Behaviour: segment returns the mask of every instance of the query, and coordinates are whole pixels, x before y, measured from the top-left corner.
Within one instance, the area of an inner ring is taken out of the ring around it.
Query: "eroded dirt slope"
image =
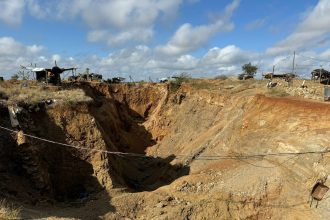
[[[21,112],[20,121],[25,132],[64,143],[91,149],[135,153],[151,157],[118,156],[95,151],[62,147],[34,140],[29,140],[29,145],[23,150],[16,146],[15,138],[2,132],[0,140],[15,150],[6,150],[1,153],[0,174],[8,181],[1,184],[3,196],[26,200],[24,215],[41,218],[50,216],[83,219],[121,219],[126,217],[135,219],[280,219],[284,216],[288,219],[329,219],[329,199],[321,201],[318,208],[309,208],[309,192],[317,180],[323,179],[328,186],[329,154],[312,153],[327,150],[329,141],[329,104],[288,97],[269,97],[262,95],[263,87],[257,80],[239,83],[226,80],[220,82],[214,90],[197,89],[190,85],[183,85],[178,91],[172,91],[167,84],[123,85],[89,84],[79,85],[94,102],[72,106],[48,106],[40,112]],[[1,125],[6,126],[10,124],[6,109],[2,107],[1,114],[2,118]],[[23,190],[34,196],[34,207],[30,202],[26,195],[20,195]],[[8,185],[16,179],[20,181],[14,192]],[[303,154],[275,155],[287,152],[307,152],[311,153]],[[8,163],[6,158],[12,158],[15,163]],[[72,205],[78,201],[78,207]]]

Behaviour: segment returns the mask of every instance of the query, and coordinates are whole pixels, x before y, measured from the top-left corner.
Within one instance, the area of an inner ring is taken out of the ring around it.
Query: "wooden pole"
[[[292,74],[294,74],[295,66],[295,57],[296,53],[294,50],[293,63],[292,70]]]

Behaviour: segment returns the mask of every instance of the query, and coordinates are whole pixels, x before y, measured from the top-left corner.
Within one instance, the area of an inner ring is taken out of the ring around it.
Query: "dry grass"
[[[72,104],[92,101],[92,98],[88,97],[82,89],[68,89],[62,90],[57,87],[47,87],[43,86],[27,85],[26,87],[21,84],[2,83],[0,86],[0,98],[5,98],[9,104],[12,103],[17,103],[36,104],[49,99],[55,100],[56,103],[67,104]]]
[[[190,84],[193,88],[198,89],[205,89],[209,90],[213,88],[214,86],[215,85],[206,80],[195,80],[190,83]]]
[[[224,80],[228,79],[228,76],[226,75],[217,75],[219,76],[215,76],[214,79],[219,80]]]
[[[0,200],[0,219],[9,219],[7,220],[14,219],[20,219],[20,212],[21,212],[20,208],[16,208],[12,205],[8,204],[6,200]]]
[[[221,80],[217,79],[201,79],[203,78],[198,79],[194,78],[194,79],[189,80],[186,84],[190,86],[195,89],[200,90],[219,90],[220,86],[224,84],[224,80],[222,78]]]
[[[266,95],[273,96],[282,97],[289,96],[289,94],[282,88],[270,88],[272,89],[268,89],[266,93]]]

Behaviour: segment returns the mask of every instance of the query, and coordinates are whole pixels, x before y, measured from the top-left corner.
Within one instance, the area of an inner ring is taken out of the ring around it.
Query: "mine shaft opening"
[[[133,102],[130,94],[119,94],[116,89],[109,87],[109,91],[104,92],[89,86],[83,86],[85,93],[94,100],[90,103],[85,103],[72,107],[59,107],[49,108],[45,106],[34,112],[29,108],[23,109],[17,116],[24,133],[33,135],[61,143],[81,146],[86,148],[137,154],[139,155],[119,156],[105,153],[67,147],[34,139],[28,138],[28,144],[21,146],[17,145],[14,135],[9,133],[0,137],[1,141],[8,144],[0,146],[3,151],[0,155],[5,163],[0,165],[6,172],[0,174],[6,176],[6,180],[2,182],[0,186],[5,197],[20,195],[22,191],[25,197],[32,197],[31,201],[36,201],[42,198],[46,198],[60,202],[83,200],[87,199],[94,193],[100,192],[112,184],[114,188],[125,188],[132,192],[151,191],[168,184],[181,176],[189,174],[189,167],[184,165],[171,163],[175,158],[175,154],[164,158],[145,155],[146,150],[157,143],[150,132],[143,124],[155,108],[154,100],[149,101],[143,100],[149,96],[141,91]],[[11,127],[9,114],[6,107],[2,105],[0,126]],[[16,184],[10,185],[15,180]],[[154,99],[159,100],[160,96]]]
[[[151,113],[156,107],[159,101],[163,97],[157,97],[153,100],[147,100],[150,92],[143,90],[133,94],[129,92],[135,91],[129,89],[121,94],[117,87],[108,87],[106,92],[85,85],[84,90],[94,101],[94,105],[90,105],[89,110],[90,114],[95,118],[97,127],[101,132],[109,151],[116,149],[121,152],[128,153],[133,153],[133,155],[119,156],[111,156],[112,164],[119,176],[119,181],[133,192],[140,191],[149,191],[154,190],[161,186],[166,185],[170,183],[179,177],[189,173],[189,167],[179,164],[170,164],[175,159],[175,155],[171,155],[164,158],[150,156],[146,156],[147,149],[158,143],[152,133],[143,125],[149,118]]]

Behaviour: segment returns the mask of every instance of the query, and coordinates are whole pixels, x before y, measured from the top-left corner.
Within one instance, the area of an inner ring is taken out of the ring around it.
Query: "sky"
[[[53,67],[55,59],[60,67],[77,67],[79,72],[84,72],[87,67],[93,72],[103,74],[104,78],[118,76],[127,77],[132,76],[134,80],[158,79],[185,72],[195,77],[213,77],[219,75],[235,75],[242,72],[242,65],[250,62],[258,67],[258,75],[270,71],[275,65],[275,73],[291,72],[294,66],[294,72],[303,77],[309,77],[311,70],[321,67],[330,71],[330,0],[324,0],[171,0],[8,0],[0,0],[0,76],[8,78],[19,71],[21,65],[27,66],[32,64],[38,67]],[[296,53],[294,65],[293,62],[294,52]]]

